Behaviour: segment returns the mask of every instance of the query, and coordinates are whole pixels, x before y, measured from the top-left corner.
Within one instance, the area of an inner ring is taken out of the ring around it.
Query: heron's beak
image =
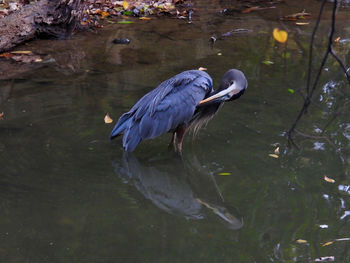
[[[229,87],[207,98],[201,101],[200,101],[198,105],[203,105],[201,104],[208,103],[223,102],[229,99],[236,94],[238,94],[241,90],[238,86],[237,88],[236,82],[233,82]]]

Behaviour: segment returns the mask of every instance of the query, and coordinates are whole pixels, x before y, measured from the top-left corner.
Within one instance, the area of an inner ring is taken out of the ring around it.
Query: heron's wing
[[[176,129],[179,125],[188,123],[193,115],[198,104],[204,97],[212,91],[212,81],[209,75],[203,71],[193,70],[189,70],[181,73],[161,83],[158,87],[141,98],[125,116],[129,116],[124,132],[123,143],[125,150],[132,151],[142,139],[153,138],[172,130]],[[120,120],[122,120],[123,115]]]

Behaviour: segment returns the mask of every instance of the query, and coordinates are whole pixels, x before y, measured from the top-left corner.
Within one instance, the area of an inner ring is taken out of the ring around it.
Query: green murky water
[[[96,33],[81,33],[66,41],[36,41],[28,43],[24,48],[52,56],[57,61],[0,82],[0,111],[6,114],[0,125],[0,262],[7,262],[201,262],[311,262],[321,256],[334,256],[337,262],[350,262],[350,241],[338,241],[322,248],[324,242],[350,237],[350,194],[349,159],[350,120],[348,112],[349,88],[337,64],[331,58],[327,63],[311,108],[297,128],[302,132],[317,135],[338,110],[340,115],[326,128],[330,140],[298,138],[299,149],[289,148],[284,135],[296,117],[302,102],[299,92],[291,94],[288,89],[297,91],[305,86],[308,45],[313,23],[303,27],[277,21],[274,14],[298,12],[300,7],[282,5],[279,9],[243,15],[223,16],[216,11],[228,7],[213,5],[208,8],[199,5],[191,23],[166,17],[124,25],[108,24]],[[133,154],[124,154],[118,139],[110,143],[107,138],[113,126],[102,122],[107,111],[115,121],[142,96],[162,81],[182,71],[206,66],[216,85],[227,68],[238,68],[245,72],[249,85],[247,92],[239,100],[226,104],[195,140],[186,136],[182,160],[166,149],[170,135],[143,142]],[[349,66],[350,26],[348,8],[339,11],[336,35],[343,40],[334,47],[345,63]],[[316,42],[315,65],[319,64],[326,45],[329,19],[324,18]],[[271,36],[274,27],[285,28],[290,34],[286,45],[277,44]],[[219,35],[237,28],[244,28],[252,31],[226,37],[211,45],[208,39],[214,34]],[[129,37],[130,45],[114,45],[110,42],[117,37]],[[279,159],[269,157],[278,144],[280,148]],[[317,2],[307,1],[313,13],[317,13]],[[325,174],[336,183],[328,183],[323,179]],[[306,244],[297,244],[298,239],[308,240]],[[271,60],[271,66],[262,62]]]

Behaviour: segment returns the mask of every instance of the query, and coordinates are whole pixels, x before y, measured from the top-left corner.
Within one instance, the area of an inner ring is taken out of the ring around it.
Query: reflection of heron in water
[[[208,209],[218,216],[225,225],[231,229],[240,229],[243,225],[243,221],[234,207],[228,208],[228,204],[224,202],[222,195],[217,186],[214,178],[208,171],[201,167],[196,157],[191,160],[183,161],[182,159],[170,157],[155,161],[147,161],[147,165],[142,164],[132,153],[124,153],[121,163],[113,163],[116,172],[125,182],[132,183],[145,197],[153,202],[156,206],[170,214],[179,215],[189,219],[205,219]]]

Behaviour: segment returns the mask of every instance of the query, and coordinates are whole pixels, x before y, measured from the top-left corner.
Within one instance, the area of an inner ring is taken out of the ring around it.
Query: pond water
[[[338,111],[337,118],[327,126],[325,133],[330,139],[298,137],[296,141],[300,148],[289,147],[285,135],[300,110],[302,99],[298,91],[305,88],[308,48],[314,20],[309,25],[298,26],[293,22],[278,22],[278,16],[300,11],[305,8],[313,14],[318,12],[319,1],[305,1],[296,5],[290,0],[274,9],[244,14],[223,15],[219,12],[230,4],[207,1],[197,4],[191,25],[184,20],[165,17],[145,21],[134,19],[132,24],[118,24],[112,19],[96,32],[79,33],[66,41],[40,40],[30,42],[19,48],[50,55],[50,62],[0,82],[0,111],[5,114],[0,123],[0,262],[68,262],[312,262],[319,257],[334,256],[336,262],[350,262],[350,240],[344,240],[322,247],[325,242],[350,237],[350,148],[349,87],[337,63],[331,57],[327,62],[314,98],[314,103],[297,127],[299,131],[321,137],[321,131]],[[206,66],[216,86],[228,68],[240,68],[245,74],[249,83],[248,90],[239,100],[225,104],[217,115],[194,139],[190,136],[185,137],[182,159],[166,149],[171,136],[167,134],[155,139],[142,142],[132,154],[124,154],[119,138],[110,143],[108,136],[118,117],[132,106],[141,96],[155,87],[162,81],[182,71]],[[342,40],[333,47],[347,66],[350,62],[350,21],[349,8],[339,9],[336,36]],[[314,62],[316,69],[325,51],[331,6],[329,5],[317,35]],[[290,37],[285,45],[276,43],[271,34],[275,27],[287,30]],[[209,40],[212,35],[217,36],[238,28],[249,29],[245,32],[221,38],[213,46]],[[111,40],[125,37],[131,40],[130,45],[113,45]],[[114,124],[105,124],[103,119],[107,111],[114,120]],[[279,145],[279,158],[269,157]],[[324,175],[336,181],[331,183],[324,180]]]

